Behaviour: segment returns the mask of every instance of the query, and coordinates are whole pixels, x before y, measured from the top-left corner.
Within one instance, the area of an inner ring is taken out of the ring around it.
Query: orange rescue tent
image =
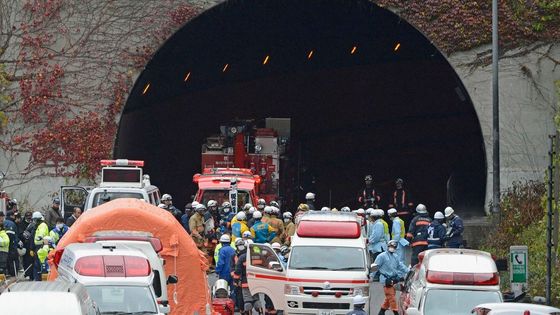
[[[189,314],[205,314],[207,309],[211,307],[211,299],[206,272],[207,267],[205,255],[199,251],[191,237],[169,212],[147,203],[142,200],[125,198],[112,201],[84,212],[65,235],[58,243],[57,250],[69,244],[83,242],[95,232],[107,230],[121,230],[149,232],[162,241],[163,249],[159,254],[166,262],[164,267],[167,275],[177,275],[179,280],[177,284],[168,286],[168,296],[172,314],[178,315]],[[51,267],[51,272],[48,279],[52,282],[58,275],[53,264],[54,250],[49,256],[49,263]]]

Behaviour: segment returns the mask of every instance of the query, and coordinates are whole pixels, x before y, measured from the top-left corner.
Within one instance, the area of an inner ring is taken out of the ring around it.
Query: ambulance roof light
[[[353,239],[361,237],[361,233],[360,224],[355,221],[300,221],[297,228],[297,233],[299,237],[322,238],[338,238]]]
[[[101,160],[100,163],[103,166],[130,166],[143,167],[144,165],[144,161],[140,160],[116,159],[118,160]]]
[[[143,257],[131,256],[111,256],[97,255],[79,258],[74,266],[74,270],[79,274],[83,276],[106,277],[144,277],[150,275],[151,271],[149,261]]]
[[[441,284],[456,285],[469,285],[482,286],[499,285],[499,273],[470,273],[448,272],[434,271],[428,270],[426,277],[427,281],[431,283]]]

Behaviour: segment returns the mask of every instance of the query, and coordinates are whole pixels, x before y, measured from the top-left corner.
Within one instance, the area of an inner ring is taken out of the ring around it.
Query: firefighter
[[[280,210],[278,207],[272,206],[272,210],[269,225],[276,231],[276,235],[275,236],[272,240],[272,242],[283,243],[284,241],[284,234],[285,232],[283,220],[279,218],[280,214]]]
[[[373,186],[373,179],[372,175],[366,175],[364,179],[365,186],[360,192],[358,199],[358,203],[365,208],[376,208],[380,201],[380,197],[377,193]]]
[[[264,211],[263,217],[262,217],[261,221],[265,223],[270,223],[271,221],[271,216],[273,209],[272,211],[272,206],[265,206]]]
[[[182,222],[181,221],[182,212],[178,209],[172,204],[172,196],[169,194],[164,194],[161,199],[162,204],[158,205],[158,206],[163,209],[167,210],[169,212],[176,218],[178,222]],[[163,206],[163,207],[160,206],[164,205]]]
[[[266,201],[265,200],[261,198],[262,199],[258,199],[257,206],[257,210],[261,212],[261,213],[263,212],[266,205]]]
[[[297,224],[302,216],[308,211],[309,211],[309,207],[307,204],[303,204],[303,203],[298,206],[297,211],[295,217],[295,223]]]
[[[454,209],[448,206],[445,210],[445,217],[448,224],[448,231],[446,237],[447,247],[452,248],[461,248],[463,245],[463,237],[462,235],[464,230],[464,226],[463,221],[459,216],[455,214]]]
[[[308,192],[305,197],[306,201],[306,204],[308,208],[308,210],[316,210],[314,203],[315,201],[315,197],[316,197],[314,193],[310,192]]]
[[[251,234],[254,235],[254,243],[270,243],[275,236],[277,232],[269,224],[261,221],[262,215],[259,210],[254,212],[253,217],[255,218],[255,222],[251,229]]]
[[[249,228],[253,226],[254,222],[254,220],[253,215],[256,210],[256,208],[252,206],[247,210],[247,224]]]
[[[290,246],[291,242],[291,238],[295,233],[295,225],[292,220],[292,214],[289,212],[285,212],[283,215],[284,227],[284,231],[285,235],[284,239],[284,243],[286,246]]]
[[[244,232],[249,231],[250,231],[246,221],[246,215],[244,211],[241,211],[236,215],[234,223],[232,223],[232,235],[233,241],[235,241],[239,238],[241,238]]]
[[[261,305],[259,295],[252,295],[249,289],[247,279],[246,263],[247,259],[247,249],[245,243],[241,240],[236,240],[236,246],[239,255],[232,275],[237,287],[241,289],[243,301],[243,309],[242,314],[250,315],[254,308],[259,314],[263,314],[263,310]],[[255,211],[255,215],[258,214],[261,216],[259,211]]]
[[[443,223],[445,219],[442,212],[439,211],[434,214],[434,220],[430,224],[428,228],[428,249],[442,248],[444,244],[446,233],[446,229]]]
[[[394,208],[390,208],[388,212],[389,217],[392,222],[391,233],[391,240],[397,241],[397,249],[396,254],[399,260],[404,263],[405,257],[405,248],[408,244],[405,238],[405,224],[403,220],[398,217],[398,211]]]
[[[189,222],[189,230],[191,231],[191,235],[198,249],[205,252],[204,245],[205,241],[204,232],[205,228],[204,227],[204,219],[203,215],[206,210],[206,206],[200,204],[195,207],[195,213],[190,217]]]
[[[392,205],[399,211],[407,211],[409,202],[408,195],[407,191],[404,188],[404,182],[401,178],[397,178],[395,182],[395,191],[393,192],[392,201]]]
[[[423,251],[427,249],[428,245],[427,239],[428,237],[428,228],[431,222],[431,218],[430,218],[425,205],[419,204],[416,208],[417,215],[413,218],[409,226],[408,232],[406,235],[410,241],[412,249],[411,261],[411,265],[414,266],[418,263],[418,254]]]
[[[43,216],[40,211],[35,211],[32,216],[32,217],[36,224],[35,232],[33,237],[34,247],[34,281],[42,281],[42,266],[38,256],[37,251],[43,247],[44,243],[44,239],[49,236],[49,228],[47,224],[44,220]]]
[[[395,315],[398,315],[398,307],[396,301],[396,291],[393,285],[404,280],[404,276],[408,273],[409,269],[395,256],[397,245],[397,241],[391,240],[388,245],[388,251],[381,254],[376,258],[374,263],[377,267],[380,275],[380,283],[384,285],[384,292],[385,298],[378,315],[384,315],[387,310],[392,310]]]

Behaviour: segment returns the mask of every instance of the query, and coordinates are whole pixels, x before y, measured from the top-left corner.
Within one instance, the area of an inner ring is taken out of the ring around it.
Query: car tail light
[[[56,267],[58,267],[61,259],[64,252],[64,248],[58,248],[60,249],[56,249],[55,254],[54,252],[53,262]]]
[[[357,238],[361,237],[361,231],[359,222],[349,221],[301,221],[298,225],[297,232],[298,236],[303,237],[335,238]]]
[[[103,166],[132,166],[143,167],[144,165],[144,161],[138,160],[118,159],[116,160],[101,160],[100,163]]]
[[[466,285],[474,285],[478,286],[491,285],[499,285],[499,277],[498,273],[466,273],[448,272],[432,271],[428,271],[426,277],[428,282],[432,283],[443,284]]]

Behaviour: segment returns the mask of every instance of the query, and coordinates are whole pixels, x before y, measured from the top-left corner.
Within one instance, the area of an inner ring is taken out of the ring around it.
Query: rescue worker
[[[50,230],[51,229],[56,225],[56,219],[60,217],[61,217],[60,212],[60,201],[59,197],[55,197],[52,201],[52,206],[46,212],[44,218],[44,220]]]
[[[364,179],[365,186],[360,192],[358,199],[358,203],[365,208],[376,208],[380,201],[380,197],[377,193],[373,186],[373,179],[372,175],[366,175]]]
[[[296,224],[299,223],[300,218],[308,211],[309,211],[309,207],[307,204],[303,204],[303,203],[298,206],[297,211],[295,217],[295,222]]]
[[[43,247],[44,243],[44,239],[49,236],[49,228],[47,224],[44,220],[43,215],[39,211],[35,211],[32,216],[32,219],[36,222],[36,227],[33,239],[35,247],[34,250],[35,255],[34,256],[34,281],[42,281],[42,265],[36,252]]]
[[[291,238],[295,233],[295,225],[292,220],[292,215],[290,212],[286,212],[283,214],[284,228],[284,232],[285,234],[284,239],[284,243],[286,246],[290,246],[291,242]]]
[[[243,300],[243,309],[242,314],[247,315],[251,314],[252,310],[255,309],[259,314],[263,314],[263,310],[261,305],[260,300],[258,295],[252,295],[249,289],[247,279],[246,263],[247,257],[247,249],[244,242],[241,240],[237,240],[236,245],[239,255],[233,272],[231,277],[236,281],[237,287],[241,287],[242,296]],[[260,211],[256,211],[255,215],[259,214],[259,223],[261,216]]]
[[[363,209],[361,208],[357,210],[356,211],[355,213],[361,218],[362,226],[366,225],[366,211]]]
[[[193,208],[192,203],[187,203],[189,204],[185,205],[184,213],[181,217],[181,224],[186,231],[187,233],[191,234],[191,231],[189,227],[189,220],[193,213]]]
[[[384,232],[384,228],[379,211],[373,211],[371,218],[370,224],[368,230],[368,250],[370,254],[371,261],[375,261],[376,257],[383,252],[386,247],[387,240]]]
[[[204,219],[203,214],[206,210],[206,206],[200,204],[195,207],[195,213],[190,217],[189,222],[189,228],[191,232],[191,235],[198,249],[204,251],[204,245],[205,241],[204,232]]]
[[[262,215],[259,210],[254,212],[253,217],[255,218],[255,222],[251,229],[251,234],[254,235],[254,243],[270,243],[275,236],[276,232],[269,224],[261,221]]]
[[[404,280],[404,276],[408,273],[409,269],[397,258],[395,254],[397,246],[397,241],[391,240],[388,245],[388,251],[381,254],[375,259],[374,263],[377,267],[380,275],[380,283],[384,285],[384,292],[385,298],[378,315],[384,315],[387,310],[391,310],[394,315],[398,315],[398,308],[396,300],[396,291],[393,285]]]
[[[407,211],[409,202],[408,199],[408,194],[404,188],[404,182],[401,178],[397,178],[395,182],[395,186],[396,188],[394,192],[393,193],[392,203],[393,207],[397,209],[399,211]]]
[[[216,269],[216,273],[219,277],[219,279],[223,279],[227,281],[231,288],[233,285],[233,281],[231,273],[231,263],[235,255],[235,251],[230,245],[231,240],[229,234],[225,234],[220,237],[220,241],[221,247],[219,250],[217,264]]]
[[[10,243],[10,239],[5,229],[3,224],[1,224],[0,227],[0,274],[6,275],[4,274],[6,274],[8,270],[7,270],[9,251]],[[0,212],[3,216],[3,211],[0,211]]]
[[[223,202],[221,212],[220,231],[222,234],[231,231],[231,223],[232,219],[237,215],[233,213],[232,208],[230,203],[226,201],[227,202]]]
[[[247,213],[247,224],[249,228],[253,226],[254,222],[254,220],[253,215],[256,210],[256,208],[252,206],[247,210],[246,215]]]
[[[41,266],[41,273],[44,274],[48,274],[50,270],[50,269],[49,265],[47,261],[47,258],[50,252],[54,250],[55,246],[54,242],[50,236],[45,236],[42,242],[42,246],[39,246],[37,250],[36,255],[38,259]]]
[[[463,245],[463,237],[464,227],[463,220],[459,216],[455,214],[453,208],[448,207],[444,210],[445,212],[445,216],[448,226],[448,231],[446,236],[447,248],[461,248]]]
[[[314,203],[315,201],[315,197],[316,197],[314,193],[310,192],[308,192],[305,197],[306,201],[306,203],[308,210],[316,210]]]
[[[261,198],[262,199],[258,199],[257,204],[257,210],[261,212],[261,213],[263,212],[266,205],[266,201],[265,200]]]
[[[82,209],[78,207],[74,207],[73,210],[73,212],[71,216],[67,218],[66,223],[67,226],[70,227],[73,225],[76,220],[80,217],[82,213]]]
[[[346,314],[347,315],[368,315],[364,310],[366,302],[365,298],[361,295],[355,295],[352,300],[354,309]]]
[[[3,212],[0,209],[0,226],[4,226],[3,227],[10,240],[9,247],[7,265],[8,274],[12,276],[16,276],[19,268],[19,256],[17,251],[17,247],[19,243],[18,229],[16,224],[10,219],[13,215],[13,211],[7,211],[7,217],[5,217]]]
[[[423,251],[427,249],[428,245],[427,239],[428,237],[428,228],[431,222],[431,218],[430,218],[425,205],[419,204],[416,208],[417,215],[413,219],[410,224],[407,235],[407,239],[409,239],[411,244],[412,249],[411,260],[411,266],[415,266],[418,262],[418,254]]]
[[[270,223],[271,219],[272,210],[272,206],[265,206],[264,211],[263,217],[262,217],[261,221],[265,223]]]
[[[280,209],[278,207],[272,206],[271,216],[270,219],[269,224],[276,232],[275,237],[270,241],[272,242],[283,243],[285,234],[284,223],[279,217],[280,213]]]
[[[446,234],[446,229],[443,223],[445,219],[442,212],[439,211],[434,214],[434,220],[430,224],[428,228],[428,249],[433,249],[440,248],[444,247],[444,243]]]
[[[384,228],[385,238],[388,242],[391,239],[389,231],[389,227],[387,222],[384,219],[385,214],[384,210],[380,209],[376,209],[378,212],[381,218],[381,223],[382,221]],[[385,246],[384,250],[388,249]]]
[[[213,200],[209,200],[207,204],[207,208],[203,215],[204,221],[204,233],[206,252],[208,253],[212,253],[217,245],[219,237],[218,233],[216,232],[216,228],[220,221],[218,211],[217,201]],[[208,258],[213,260],[213,255]]]
[[[241,211],[236,215],[235,220],[232,224],[232,236],[234,243],[238,238],[242,238],[243,233],[250,231],[246,221],[246,216],[245,212]]]
[[[389,217],[392,222],[391,233],[391,240],[396,241],[397,243],[397,249],[396,254],[399,260],[404,264],[405,258],[405,247],[409,245],[405,238],[405,224],[403,220],[398,217],[398,211],[394,208],[390,208],[388,212]]]
[[[178,222],[181,222],[181,218],[182,214],[180,210],[175,207],[172,203],[172,196],[169,194],[165,194],[161,197],[161,201],[162,203],[157,206],[168,211],[176,218]]]
[[[253,236],[252,234],[251,231],[244,231],[242,235],[242,238],[244,241],[251,240],[252,242]]]
[[[248,203],[244,205],[243,210],[246,214],[248,224],[251,221],[253,212],[249,211],[254,207],[249,203]]]
[[[63,218],[58,218],[55,227],[50,231],[49,235],[54,245],[58,244],[59,240],[65,235],[69,228],[68,226],[64,224],[64,222]]]
[[[21,247],[25,249],[25,253],[22,257],[23,268],[25,272],[24,277],[31,280],[33,279],[33,266],[34,260],[32,255],[34,246],[33,240],[33,236],[35,231],[36,225],[32,218],[32,211],[26,211],[23,218],[21,225],[17,227],[21,230],[20,236],[20,240],[23,242]]]

